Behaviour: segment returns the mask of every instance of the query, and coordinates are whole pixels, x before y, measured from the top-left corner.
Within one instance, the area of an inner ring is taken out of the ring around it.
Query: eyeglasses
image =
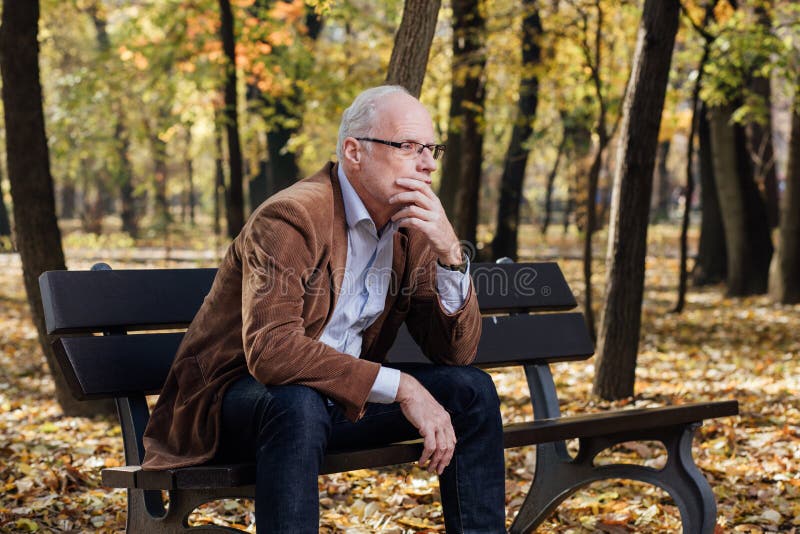
[[[409,141],[395,142],[381,139],[360,137],[356,140],[362,141],[366,141],[379,143],[393,147],[398,149],[402,157],[412,158],[422,154],[425,148],[430,150],[434,160],[440,159],[444,154],[446,149],[446,145],[440,144],[425,144],[413,141]]]

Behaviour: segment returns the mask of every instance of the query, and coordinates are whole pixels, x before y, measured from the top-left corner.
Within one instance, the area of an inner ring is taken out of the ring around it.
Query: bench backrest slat
[[[48,333],[55,335],[86,332],[102,332],[122,329],[127,331],[184,327],[190,323],[211,287],[217,269],[155,269],[149,270],[67,271],[50,271],[39,277]],[[557,264],[552,263],[505,264],[477,263],[472,265],[471,272],[481,308],[484,313],[513,313],[551,310],[567,310],[576,307],[576,302]]]
[[[475,364],[486,368],[513,365],[538,364],[560,361],[586,359],[594,353],[594,347],[581,313],[552,313],[552,314],[520,315],[501,317],[484,317],[482,327],[482,332]],[[389,352],[388,360],[393,363],[430,363],[403,325],[398,333],[398,337]]]
[[[182,338],[183,333],[159,333],[128,335],[65,337],[56,342],[57,355],[60,360],[68,362],[68,381],[75,396],[82,399],[129,396],[138,393],[157,394],[165,380],[171,363]],[[589,357],[594,350],[581,313],[558,313],[537,315],[519,315],[484,319],[476,364],[485,367],[582,359]],[[396,363],[429,363],[403,326],[390,353],[389,361]]]
[[[50,271],[42,274],[39,280],[48,334],[60,334],[82,332],[100,332],[122,328],[126,330],[143,330],[160,328],[185,327],[192,320],[210,289],[217,269],[155,269],[151,270],[65,271]]]

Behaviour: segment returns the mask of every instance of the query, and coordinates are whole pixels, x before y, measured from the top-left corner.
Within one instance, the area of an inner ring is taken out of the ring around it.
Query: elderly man
[[[422,436],[425,445],[419,463],[439,476],[447,532],[505,533],[502,431],[498,398],[489,375],[468,365],[475,356],[481,326],[479,310],[468,272],[469,266],[439,201],[431,189],[431,175],[446,147],[435,144],[432,122],[425,108],[400,86],[381,86],[364,91],[342,115],[337,148],[338,165],[328,163],[322,170],[268,199],[255,211],[226,254],[207,298],[187,331],[145,433],[145,469],[160,469],[216,462],[256,460],[256,524],[259,532],[302,533],[319,532],[318,474],[326,451],[375,446]],[[382,364],[402,322],[434,365],[388,367]]]

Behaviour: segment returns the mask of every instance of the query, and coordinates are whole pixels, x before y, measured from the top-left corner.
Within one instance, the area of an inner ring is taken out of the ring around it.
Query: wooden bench
[[[531,393],[534,421],[505,425],[505,448],[536,444],[535,472],[531,488],[512,525],[511,532],[528,532],[536,528],[561,502],[586,484],[603,479],[630,479],[651,483],[666,490],[679,508],[685,534],[713,533],[716,520],[716,502],[710,486],[693,461],[691,448],[695,431],[705,419],[738,414],[737,401],[706,402],[658,408],[636,409],[562,417],[549,363],[588,359],[595,350],[581,314],[568,311],[577,304],[556,263],[472,264],[472,274],[484,319],[476,365],[487,369],[523,365]],[[91,271],[55,271],[42,274],[40,284],[47,324],[60,365],[74,395],[80,399],[115,398],[122,430],[126,467],[102,469],[103,485],[128,489],[128,532],[186,532],[189,513],[202,503],[217,499],[254,496],[254,464],[208,465],[155,472],[140,470],[143,454],[142,436],[149,416],[145,395],[159,393],[183,333],[163,331],[187,327],[211,286],[216,269],[113,270],[100,263]],[[421,444],[415,440],[367,450],[331,451],[325,458],[324,474],[412,462],[420,457]],[[637,440],[661,441],[667,452],[666,465],[659,469],[633,464],[594,465],[595,456],[617,444]],[[388,357],[392,363],[426,361],[406,330],[402,330]],[[578,439],[579,451],[574,458],[568,453],[565,440]],[[203,526],[204,531],[235,532],[225,527]],[[169,505],[165,508],[161,489],[169,492]]]

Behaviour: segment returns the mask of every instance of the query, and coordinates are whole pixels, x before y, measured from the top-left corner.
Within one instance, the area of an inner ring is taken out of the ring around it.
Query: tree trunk
[[[800,91],[796,91],[794,101],[786,178],[782,201],[779,255],[774,267],[770,290],[772,298],[777,302],[788,304],[795,304],[800,303]]]
[[[415,97],[419,97],[424,79],[431,45],[437,21],[441,0],[405,0],[402,20],[395,38],[385,84],[402,85]]]
[[[158,231],[166,233],[171,222],[171,215],[169,209],[169,202],[167,196],[167,181],[168,177],[167,154],[167,143],[156,134],[151,132],[150,136],[150,140],[152,155],[154,162],[154,176],[155,210],[155,226]]]
[[[444,161],[440,196],[444,209],[453,222],[454,229],[459,239],[475,244],[482,160],[483,134],[482,122],[485,92],[484,70],[486,62],[485,39],[485,20],[480,12],[478,0],[453,0],[454,17],[452,42],[453,56],[453,74],[447,143],[449,152]]]
[[[679,0],[646,0],[639,28],[629,84],[623,106],[623,120],[614,183],[607,258],[606,296],[599,333],[597,370],[594,381],[593,393],[605,399],[617,399],[633,395],[637,352],[639,342],[649,208],[658,136],[680,8]]]
[[[750,91],[761,99],[765,110],[764,122],[752,121],[747,126],[747,130],[750,152],[753,163],[753,172],[756,183],[761,185],[766,203],[767,214],[770,228],[777,228],[780,219],[779,200],[773,141],[771,113],[772,107],[771,89],[769,77],[755,75],[750,82]],[[764,3],[756,3],[754,7],[756,15],[765,35],[769,35],[772,31],[772,21]],[[756,65],[755,71],[764,64]]]
[[[105,212],[101,191],[103,187],[103,180],[106,178],[100,174],[93,171],[90,161],[86,158],[82,158],[80,163],[81,173],[83,208],[80,212],[81,231],[98,235],[102,234],[103,219]]]
[[[659,142],[657,152],[657,162],[656,171],[654,175],[653,197],[651,206],[653,211],[652,216],[653,222],[662,222],[668,220],[671,195],[671,182],[669,172],[667,166],[667,160],[671,144],[671,140],[667,139]]]
[[[294,151],[288,149],[288,143],[301,129],[303,116],[305,95],[301,86],[294,82],[287,91],[277,96],[261,92],[255,84],[248,87],[248,99],[260,101],[264,109],[270,111],[264,118],[268,125],[266,134],[267,140],[268,166],[266,172],[259,175],[263,188],[253,187],[257,191],[265,191],[259,196],[251,199],[251,205],[257,206],[269,196],[291,185],[301,177],[296,155]],[[286,71],[291,71],[294,80],[304,80],[310,76],[314,67],[314,58],[312,54],[298,58],[285,46],[274,46],[271,53]],[[306,7],[305,24],[308,30],[306,36],[312,43],[316,41],[323,27],[323,20],[313,8]],[[264,10],[265,6],[263,0],[255,4]]]
[[[243,170],[243,164],[238,129],[237,96],[237,78],[235,52],[234,21],[229,0],[219,0],[221,19],[220,33],[224,52],[227,59],[224,89],[224,108],[223,112],[228,144],[228,158],[230,171],[227,200],[227,231],[230,238],[235,238],[244,225]]]
[[[119,174],[121,208],[120,214],[122,225],[122,230],[135,239],[139,234],[139,215],[134,195],[133,176],[133,171],[130,159],[130,136],[123,122],[121,112],[118,107],[117,114],[118,112],[115,135],[117,140],[118,157],[120,166],[120,176]]]
[[[11,237],[11,227],[7,209],[4,198],[2,185],[3,183],[3,177],[1,172],[0,175],[0,237]],[[3,250],[5,245],[0,241],[0,250]]]
[[[76,191],[74,185],[71,183],[64,183],[61,187],[59,192],[60,206],[60,210],[57,215],[61,219],[71,219],[75,217],[76,199],[75,201]]]
[[[731,116],[734,104],[710,109],[710,121],[714,170],[725,236],[727,255],[727,293],[730,297],[764,293],[767,289],[769,266],[773,250],[765,205],[752,176],[751,161],[746,148],[744,127],[731,123]]]
[[[224,200],[227,196],[225,188],[224,157],[224,152],[222,138],[222,127],[220,117],[215,112],[215,134],[214,134],[216,153],[215,162],[215,180],[213,190],[213,204],[214,208],[213,219],[213,230],[215,236],[220,236],[222,232],[221,226],[222,208],[224,204]]]
[[[592,239],[597,226],[596,221],[597,217],[596,208],[599,177],[604,153],[610,137],[606,124],[607,103],[602,91],[601,67],[602,35],[604,24],[604,11],[600,1],[596,0],[597,22],[594,38],[594,58],[590,57],[588,38],[584,53],[591,75],[591,79],[599,109],[596,132],[598,136],[598,145],[588,175],[588,183],[586,201],[586,218],[584,230],[583,264],[584,290],[584,314],[587,325],[592,337],[596,339],[596,331],[593,304],[592,273],[593,249]],[[585,26],[583,31],[588,31]]]
[[[727,275],[727,251],[725,243],[725,237],[713,163],[713,151],[710,127],[706,105],[702,104],[700,111],[698,127],[699,157],[702,205],[700,234],[697,257],[692,272],[692,281],[695,286],[700,286],[719,283],[725,280]]]
[[[681,313],[684,307],[689,275],[687,267],[688,259],[688,232],[695,187],[694,171],[695,167],[695,140],[697,136],[702,114],[700,95],[701,86],[704,68],[710,52],[711,40],[706,39],[697,70],[697,74],[692,92],[690,131],[687,143],[686,166],[686,185],[683,192],[684,208],[682,216],[680,241],[679,276],[678,296],[675,307],[671,311],[675,313]],[[707,6],[702,25],[702,30],[707,27],[713,16],[713,10],[717,2],[716,0]],[[705,129],[709,128],[706,122]]]
[[[187,134],[187,148],[185,156],[187,187],[187,202],[189,221],[190,226],[193,227],[196,225],[195,200],[194,168],[190,148],[191,134]]]
[[[780,219],[779,200],[772,135],[772,123],[770,114],[771,106],[771,97],[770,82],[768,78],[757,77],[752,83],[752,90],[763,98],[767,109],[766,124],[755,122],[748,124],[747,129],[755,181],[762,186],[766,206],[768,220],[770,228],[777,228]]]
[[[280,98],[275,98],[264,96],[264,101],[274,108],[276,117],[280,119],[274,119],[267,133],[267,145],[269,170],[267,174],[268,178],[268,195],[273,194],[290,186],[299,178],[300,172],[295,153],[286,149],[288,143],[294,134],[299,130],[299,126],[289,126],[294,122],[291,118],[297,117],[298,124],[302,113],[299,109],[301,105],[300,101],[295,101],[293,96],[287,95]]]
[[[584,301],[584,314],[587,326],[593,338],[596,336],[596,332],[593,303],[593,288],[591,280],[592,273],[593,247],[592,239],[597,228],[597,214],[596,205],[600,170],[604,151],[609,141],[604,120],[605,113],[601,112],[598,125],[599,141],[588,175],[588,184],[586,202],[583,251]],[[647,201],[649,206],[649,198]]]
[[[562,139],[558,147],[555,161],[551,170],[547,177],[546,186],[544,209],[545,212],[542,224],[541,231],[542,235],[546,235],[552,216],[552,194],[553,192],[555,179],[557,175],[560,163],[566,144],[566,136],[562,135]]]
[[[22,261],[24,285],[41,346],[55,383],[55,396],[66,416],[86,416],[111,413],[112,403],[104,401],[81,402],[73,398],[57,363],[47,336],[38,281],[39,275],[48,270],[65,270],[65,263],[60,234],[56,219],[53,182],[49,167],[49,154],[45,131],[38,60],[39,48],[37,37],[39,14],[39,0],[18,1],[4,0],[0,30],[0,71],[2,75],[2,94],[6,132],[6,152],[11,193],[14,201],[14,215],[17,244]]]
[[[522,78],[520,82],[516,121],[513,127],[511,139],[505,157],[503,173],[501,178],[500,193],[495,236],[492,243],[492,255],[496,258],[507,257],[517,260],[519,215],[523,192],[524,179],[530,150],[528,141],[533,131],[533,126],[538,100],[539,81],[535,71],[541,60],[541,49],[538,42],[543,30],[536,0],[523,0],[524,18],[522,24]]]

